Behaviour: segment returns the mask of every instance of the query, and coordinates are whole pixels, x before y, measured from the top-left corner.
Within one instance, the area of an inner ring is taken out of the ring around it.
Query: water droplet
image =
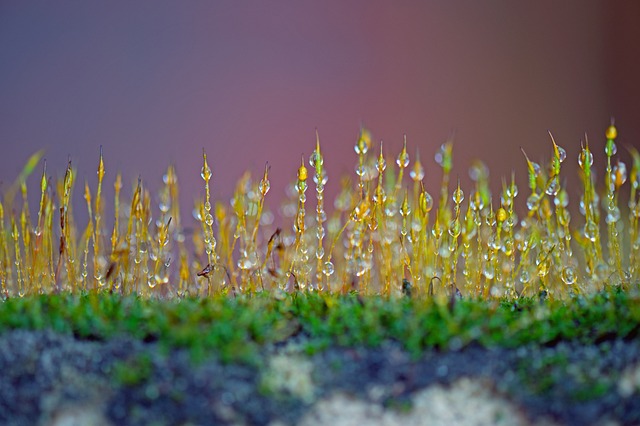
[[[446,143],[445,143],[440,146],[439,150],[435,154],[434,158],[437,164],[444,168],[445,164],[447,160],[447,152],[448,148]]]
[[[460,235],[461,231],[461,226],[459,220],[453,220],[450,225],[448,231],[451,236],[451,237],[456,238]]]
[[[570,285],[574,284],[576,280],[576,274],[574,268],[570,266],[565,266],[562,271],[561,276],[562,279],[565,284]]]
[[[584,236],[592,242],[594,242],[597,240],[598,232],[598,227],[596,223],[591,221],[590,221],[585,224],[584,231]]]
[[[410,175],[411,179],[415,181],[420,181],[424,178],[425,174],[424,169],[419,161],[418,162],[414,163],[414,166],[410,173]]]
[[[318,259],[322,259],[324,256],[325,252],[323,247],[318,247],[316,251],[316,258]]]
[[[212,226],[213,224],[213,216],[209,213],[208,212],[205,216],[205,222],[208,226]]]
[[[453,193],[452,200],[457,204],[461,204],[464,199],[464,194],[463,190],[458,187]]]
[[[314,168],[316,168],[316,165],[321,166],[323,165],[323,158],[321,154],[320,154],[315,150],[314,150],[310,157],[309,162],[310,165]]]
[[[578,162],[580,167],[584,169],[586,167],[590,167],[593,163],[593,156],[591,152],[586,150],[587,149],[583,149],[579,155],[578,158]]]
[[[167,274],[163,273],[156,273],[154,277],[155,282],[158,284],[167,284],[169,280],[169,278]],[[148,281],[151,282],[153,281]]]
[[[488,279],[490,280],[494,278],[495,274],[495,271],[492,265],[490,264],[485,264],[483,271],[483,275]]]
[[[618,207],[614,205],[614,207],[607,210],[606,223],[608,224],[612,224],[617,222],[620,218],[620,211]]]
[[[533,210],[537,208],[540,197],[537,193],[532,193],[527,199],[526,203],[527,207],[529,210]]]
[[[333,274],[335,270],[334,266],[332,262],[329,261],[324,263],[323,272],[327,277]]]
[[[550,262],[547,260],[543,260],[535,263],[539,264],[537,266],[537,272],[539,277],[543,278],[549,273],[550,269]]]
[[[269,180],[265,179],[262,179],[260,182],[259,189],[262,195],[265,196],[268,192],[270,188],[270,184]]]
[[[205,182],[208,182],[211,176],[211,170],[208,166],[204,167],[204,165],[201,170],[201,176],[204,181],[205,179]]]
[[[566,226],[569,224],[570,220],[570,215],[569,211],[562,209],[564,210],[559,211],[557,217],[558,217],[558,221],[562,226]]]
[[[237,264],[238,268],[242,269],[243,270],[247,270],[251,268],[251,263],[247,256],[243,256],[238,260]]]
[[[613,139],[608,139],[606,144],[605,147],[605,152],[608,157],[610,157],[616,154],[617,152],[617,147]]]
[[[406,168],[409,164],[410,160],[409,158],[409,154],[405,151],[407,150],[403,150],[399,155],[397,158],[396,163],[400,168]]]
[[[566,159],[566,150],[563,148],[559,146],[557,146],[559,157],[559,161],[562,162]]]
[[[612,174],[612,180],[616,188],[618,188],[626,182],[627,178],[627,171],[625,163],[619,162],[613,167]]]
[[[528,269],[525,268],[520,272],[519,279],[522,284],[526,284],[530,281],[531,277],[530,273],[529,273]]]
[[[545,191],[547,195],[551,195],[555,196],[559,191],[561,186],[560,185],[559,178],[560,177],[556,176],[549,181]]]

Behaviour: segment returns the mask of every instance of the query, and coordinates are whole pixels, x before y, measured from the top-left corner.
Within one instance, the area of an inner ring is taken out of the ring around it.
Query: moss
[[[0,305],[0,329],[40,329],[47,327],[61,333],[72,334],[81,339],[108,339],[117,335],[124,335],[147,342],[157,342],[161,348],[185,348],[191,351],[194,359],[201,359],[215,352],[223,361],[258,362],[260,349],[267,345],[285,341],[292,336],[302,333],[304,351],[310,354],[331,345],[376,347],[386,340],[396,340],[416,357],[428,349],[457,349],[470,344],[478,344],[488,347],[516,347],[530,343],[553,346],[561,341],[576,341],[587,344],[603,342],[615,338],[635,339],[640,329],[640,298],[616,289],[567,301],[547,301],[543,303],[521,304],[522,309],[513,309],[513,303],[467,299],[460,300],[452,307],[429,298],[421,299],[345,296],[311,293],[290,295],[280,300],[265,292],[235,299],[221,296],[208,299],[188,299],[165,301],[107,294],[64,294],[8,299]]]

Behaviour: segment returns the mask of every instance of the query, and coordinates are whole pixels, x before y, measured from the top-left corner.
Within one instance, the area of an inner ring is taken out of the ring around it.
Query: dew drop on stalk
[[[463,190],[458,187],[453,193],[452,200],[457,204],[461,204],[464,199],[464,194]]]
[[[210,179],[211,175],[211,170],[208,166],[204,167],[204,165],[201,170],[201,176],[203,180],[207,181]]]
[[[574,268],[571,266],[565,266],[562,271],[561,276],[562,279],[565,284],[570,285],[574,284],[576,280],[576,274]]]
[[[608,139],[606,144],[605,147],[605,151],[606,155],[610,157],[616,154],[617,152],[617,147],[613,139]]]
[[[420,181],[424,178],[425,174],[424,169],[420,162],[416,161],[413,168],[410,172],[410,176],[412,180],[416,181]]]
[[[616,188],[618,188],[626,182],[627,178],[627,171],[625,163],[619,161],[613,168],[612,173],[612,180],[614,183]]]
[[[487,279],[493,279],[495,275],[495,271],[493,266],[491,264],[487,264],[484,266],[483,273],[483,274],[486,278]]]
[[[590,221],[585,224],[584,231],[584,236],[589,240],[592,242],[595,242],[597,238],[598,231],[598,227],[595,222]]]
[[[561,210],[558,214],[557,217],[558,217],[558,221],[562,226],[566,226],[569,224],[570,220],[570,215],[569,211],[565,210]]]
[[[593,163],[593,154],[589,151],[583,149],[579,155],[578,158],[579,167],[584,168],[586,164],[586,166],[591,166]]]
[[[383,156],[381,155],[378,160],[376,164],[376,168],[379,173],[383,173],[386,168],[386,162]]]
[[[453,220],[450,225],[448,231],[451,237],[456,238],[460,235],[461,231],[461,226],[459,220]]]
[[[532,162],[532,166],[534,170],[534,174],[535,176],[539,176],[541,172],[541,168],[540,164],[536,162]]]
[[[534,210],[538,204],[540,198],[538,194],[534,193],[527,198],[526,204],[528,209],[530,210]]]
[[[169,279],[168,275],[164,273],[156,273],[154,277],[154,281],[158,284],[164,284],[168,283]]]
[[[317,185],[316,191],[321,192],[322,192],[324,188],[324,184],[325,186],[328,181],[328,177],[324,170],[319,180],[317,175],[314,175],[313,180]]]
[[[239,269],[245,270],[250,269],[251,265],[251,263],[245,254],[238,260],[237,265]]]
[[[605,219],[607,224],[612,224],[617,222],[620,218],[620,211],[618,207],[614,205],[614,207],[607,210],[607,215]]]
[[[519,275],[519,280],[522,284],[526,284],[530,281],[531,277],[531,276],[527,268],[523,268]]]
[[[205,216],[205,222],[208,226],[212,226],[213,224],[213,216],[209,213],[208,212]]]
[[[322,166],[323,164],[323,157],[315,150],[314,150],[310,157],[309,161],[310,167],[311,165],[314,169],[317,165]]]
[[[265,196],[268,192],[270,189],[270,184],[269,180],[265,179],[262,179],[260,182],[259,189],[262,195]]]
[[[400,168],[406,168],[409,164],[410,161],[409,156],[405,149],[401,152],[397,158],[396,163]]]
[[[559,192],[560,188],[559,178],[560,177],[556,176],[552,178],[551,179],[546,188],[545,191],[547,195],[552,195],[554,196]]]
[[[509,238],[508,238],[503,241],[503,242],[500,248],[501,251],[507,256],[511,256],[512,252],[513,254],[514,243],[513,239]]]
[[[550,264],[548,260],[544,260],[536,263],[538,263],[537,268],[537,272],[539,277],[544,278],[550,271]]]
[[[324,263],[323,270],[324,275],[328,276],[327,277],[333,274],[335,270],[333,263],[330,261],[328,261]]]
[[[436,163],[442,167],[444,167],[446,158],[447,144],[445,143],[440,146],[434,157]]]

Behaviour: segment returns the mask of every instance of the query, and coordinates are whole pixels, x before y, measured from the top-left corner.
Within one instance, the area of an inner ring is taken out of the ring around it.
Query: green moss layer
[[[82,339],[103,340],[122,335],[149,342],[158,342],[163,349],[188,348],[196,360],[216,352],[223,361],[251,362],[256,360],[256,352],[266,345],[279,343],[296,336],[301,337],[307,351],[312,353],[330,345],[349,346],[376,346],[387,340],[397,341],[415,357],[429,349],[457,349],[474,343],[487,347],[515,347],[528,343],[551,345],[561,341],[575,341],[585,344],[616,338],[632,338],[640,333],[640,296],[617,290],[609,291],[563,301],[531,299],[485,301],[465,299],[440,303],[432,299],[365,297],[354,295],[340,296],[310,293],[293,293],[277,298],[269,294],[258,294],[233,298],[223,295],[207,299],[160,300],[105,294],[61,294],[8,299],[0,304],[0,331],[14,329],[50,329]]]

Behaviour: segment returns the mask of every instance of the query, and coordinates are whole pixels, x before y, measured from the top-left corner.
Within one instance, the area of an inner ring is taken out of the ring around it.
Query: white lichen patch
[[[637,364],[626,368],[621,375],[617,385],[618,392],[622,397],[627,398],[640,391],[640,364]]]
[[[518,407],[494,391],[490,383],[479,379],[463,378],[448,386],[435,385],[416,393],[412,401],[412,408],[406,412],[400,412],[390,409],[385,409],[381,404],[362,401],[339,392],[318,402],[309,413],[300,421],[300,426],[328,426],[369,425],[384,426],[401,425],[406,426],[427,424],[436,426],[443,425],[477,426],[486,425],[521,426],[533,425],[538,426],[554,424],[547,421],[530,422]]]
[[[312,377],[313,369],[313,365],[311,361],[301,355],[293,353],[279,353],[269,357],[268,366],[262,377],[262,386],[269,392],[280,393],[284,393],[307,402],[313,401],[315,388]]]
[[[75,405],[69,405],[55,412],[50,419],[42,421],[41,424],[46,424],[52,426],[82,426],[86,425],[105,426],[112,426],[113,424],[108,420],[104,414],[104,410],[102,406],[97,404],[79,404]]]

